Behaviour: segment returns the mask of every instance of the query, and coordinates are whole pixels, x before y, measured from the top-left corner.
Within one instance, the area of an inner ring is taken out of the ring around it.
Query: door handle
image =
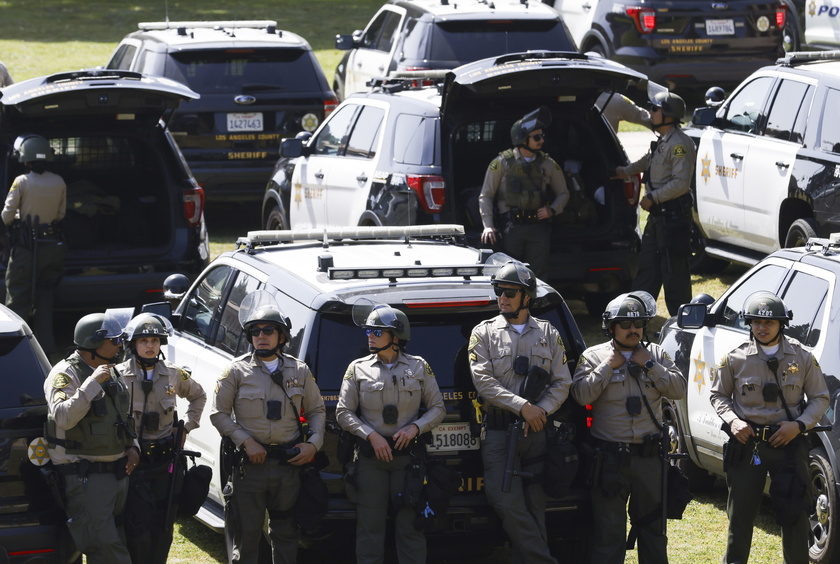
[[[731,153],[730,156],[733,160],[743,160],[744,156],[742,154],[738,153]]]
[[[368,177],[364,174],[366,173],[361,173],[360,175],[356,177],[356,180],[362,183],[366,183],[368,179]]]
[[[790,164],[782,161],[776,161],[775,163],[777,167],[784,168],[789,168]]]
[[[324,173],[319,171],[313,175],[319,180],[322,180],[324,177]]]
[[[587,12],[593,7],[588,3],[586,3],[581,6],[583,10],[583,11]]]

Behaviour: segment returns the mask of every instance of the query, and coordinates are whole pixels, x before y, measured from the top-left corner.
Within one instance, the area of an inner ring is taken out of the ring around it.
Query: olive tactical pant
[[[511,491],[507,493],[502,491],[502,486],[505,468],[505,455],[508,432],[499,430],[486,430],[485,437],[481,442],[481,453],[485,476],[485,491],[489,501],[501,520],[503,527],[511,541],[512,564],[523,564],[558,563],[551,555],[548,547],[545,520],[546,494],[538,479],[526,484],[520,476],[513,477]],[[539,462],[525,468],[521,466],[521,460],[543,459],[546,451],[546,442],[545,431],[539,432],[530,431],[527,437],[520,437],[517,447],[517,458],[514,469],[540,473],[545,462]]]
[[[73,474],[64,476],[67,502],[68,527],[78,550],[85,554],[87,564],[132,564],[125,542],[124,530],[121,525],[117,525],[117,519],[121,519],[127,498],[129,479],[118,480],[113,473],[89,473],[85,481]]]
[[[169,493],[172,476],[169,471],[170,463],[159,464],[154,466],[144,466],[141,462],[141,466],[132,473],[129,480],[145,480],[149,485],[156,504],[156,509],[149,529],[140,535],[127,537],[127,545],[133,564],[166,564],[173,537],[173,525],[177,512],[177,497],[173,497],[173,508],[168,522],[166,521]],[[180,489],[183,477],[181,474],[176,485],[176,494]]]
[[[536,277],[546,281],[549,273],[551,220],[545,220],[535,224],[512,224],[509,230],[503,225],[502,241],[504,252],[518,260],[529,264]]]
[[[411,463],[411,456],[405,455],[395,456],[391,462],[384,462],[375,458],[359,455],[356,479],[358,492],[356,550],[357,564],[383,564],[385,560],[385,538],[387,517],[390,501],[405,490],[406,468]],[[397,510],[395,518],[395,537],[399,564],[425,564],[427,551],[426,540],[424,533],[415,529],[414,524],[416,513],[415,508],[403,507]]]
[[[299,468],[285,464],[274,458],[267,458],[263,464],[245,464],[243,477],[234,469],[233,490],[225,507],[225,531],[230,563],[258,564],[258,550],[267,512],[269,519],[269,534],[274,564],[292,564],[296,563],[300,531],[292,513],[300,488],[300,473]]]
[[[633,289],[650,293],[655,298],[659,297],[660,289],[664,288],[666,305],[671,315],[676,315],[679,306],[690,301],[692,297],[691,279],[689,262],[690,256],[688,236],[684,241],[670,240],[663,247],[662,234],[656,231],[662,228],[661,219],[649,216],[643,235],[637,274],[632,284]],[[689,217],[685,221],[692,221]]]

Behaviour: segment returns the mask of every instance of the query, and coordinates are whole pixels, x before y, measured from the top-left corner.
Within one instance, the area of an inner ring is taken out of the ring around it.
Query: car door
[[[349,181],[343,177],[346,172],[342,159],[358,114],[362,105],[353,103],[345,103],[336,110],[316,133],[309,143],[309,154],[298,159],[292,177],[292,189],[289,214],[291,229],[320,227],[327,223],[327,199],[330,185],[343,182],[355,182],[355,174]]]
[[[696,202],[699,220],[708,239],[742,245],[746,229],[744,208],[745,163],[765,117],[765,101],[774,83],[774,78],[767,76],[759,76],[743,85],[726,103],[719,114],[721,127],[709,127],[702,134],[697,150],[696,183]]]
[[[581,46],[584,35],[591,29],[594,15],[598,4],[598,0],[555,0],[554,7],[562,16],[565,23],[578,47]]]
[[[368,90],[366,83],[373,78],[384,76],[388,73],[397,43],[398,30],[401,29],[405,11],[391,6],[385,6],[373,19],[363,33],[359,46],[351,52],[347,62],[344,95],[345,97],[352,93]]]
[[[744,162],[743,206],[744,225],[742,246],[763,252],[769,253],[784,246],[786,233],[779,233],[779,216],[783,201],[789,197],[789,188],[796,158],[801,145],[814,88],[810,87],[805,78],[793,80],[786,78],[780,82],[773,96],[773,102],[768,111],[766,124],[762,133],[754,138],[749,149],[749,155]]]

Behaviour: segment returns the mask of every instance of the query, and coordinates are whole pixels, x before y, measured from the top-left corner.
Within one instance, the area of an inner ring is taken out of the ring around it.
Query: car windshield
[[[41,404],[45,404],[43,385],[43,370],[37,359],[27,338],[19,335],[0,337],[0,373],[2,377],[3,394],[0,394],[0,408],[22,407]]]
[[[443,22],[435,24],[430,49],[429,58],[433,60],[452,60],[466,63],[472,61],[504,54],[531,50],[576,51],[561,21],[475,21],[468,21]]]
[[[165,76],[188,85],[192,89],[200,93],[231,93],[252,92],[264,90],[303,91],[321,90],[321,86],[312,60],[303,49],[219,49],[215,50],[194,50],[172,54],[166,65]]]

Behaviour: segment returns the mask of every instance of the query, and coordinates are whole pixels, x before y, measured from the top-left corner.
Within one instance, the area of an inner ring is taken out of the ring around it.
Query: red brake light
[[[592,405],[588,403],[585,407],[586,412],[586,416],[585,420],[587,428],[591,428],[593,423],[592,410]]]
[[[330,115],[336,108],[339,104],[339,100],[334,95],[324,100],[324,118]]]
[[[775,15],[776,17],[776,24],[779,29],[784,29],[786,21],[786,13],[787,9],[785,5],[781,5],[776,7],[776,11]]]
[[[409,187],[416,192],[419,201],[423,210],[427,213],[437,213],[442,209],[445,199],[445,182],[443,178],[439,176],[429,175],[406,175],[406,181]]]
[[[646,8],[635,6],[630,6],[625,9],[626,13],[633,19],[638,31],[642,34],[648,34],[653,33],[656,23],[656,12],[651,8]]]
[[[629,206],[636,206],[639,201],[641,179],[640,175],[636,174],[624,180],[624,189],[626,201]]]
[[[183,206],[184,216],[190,227],[197,227],[200,223],[203,212],[205,199],[204,190],[197,186],[196,188],[184,190],[183,195]]]

